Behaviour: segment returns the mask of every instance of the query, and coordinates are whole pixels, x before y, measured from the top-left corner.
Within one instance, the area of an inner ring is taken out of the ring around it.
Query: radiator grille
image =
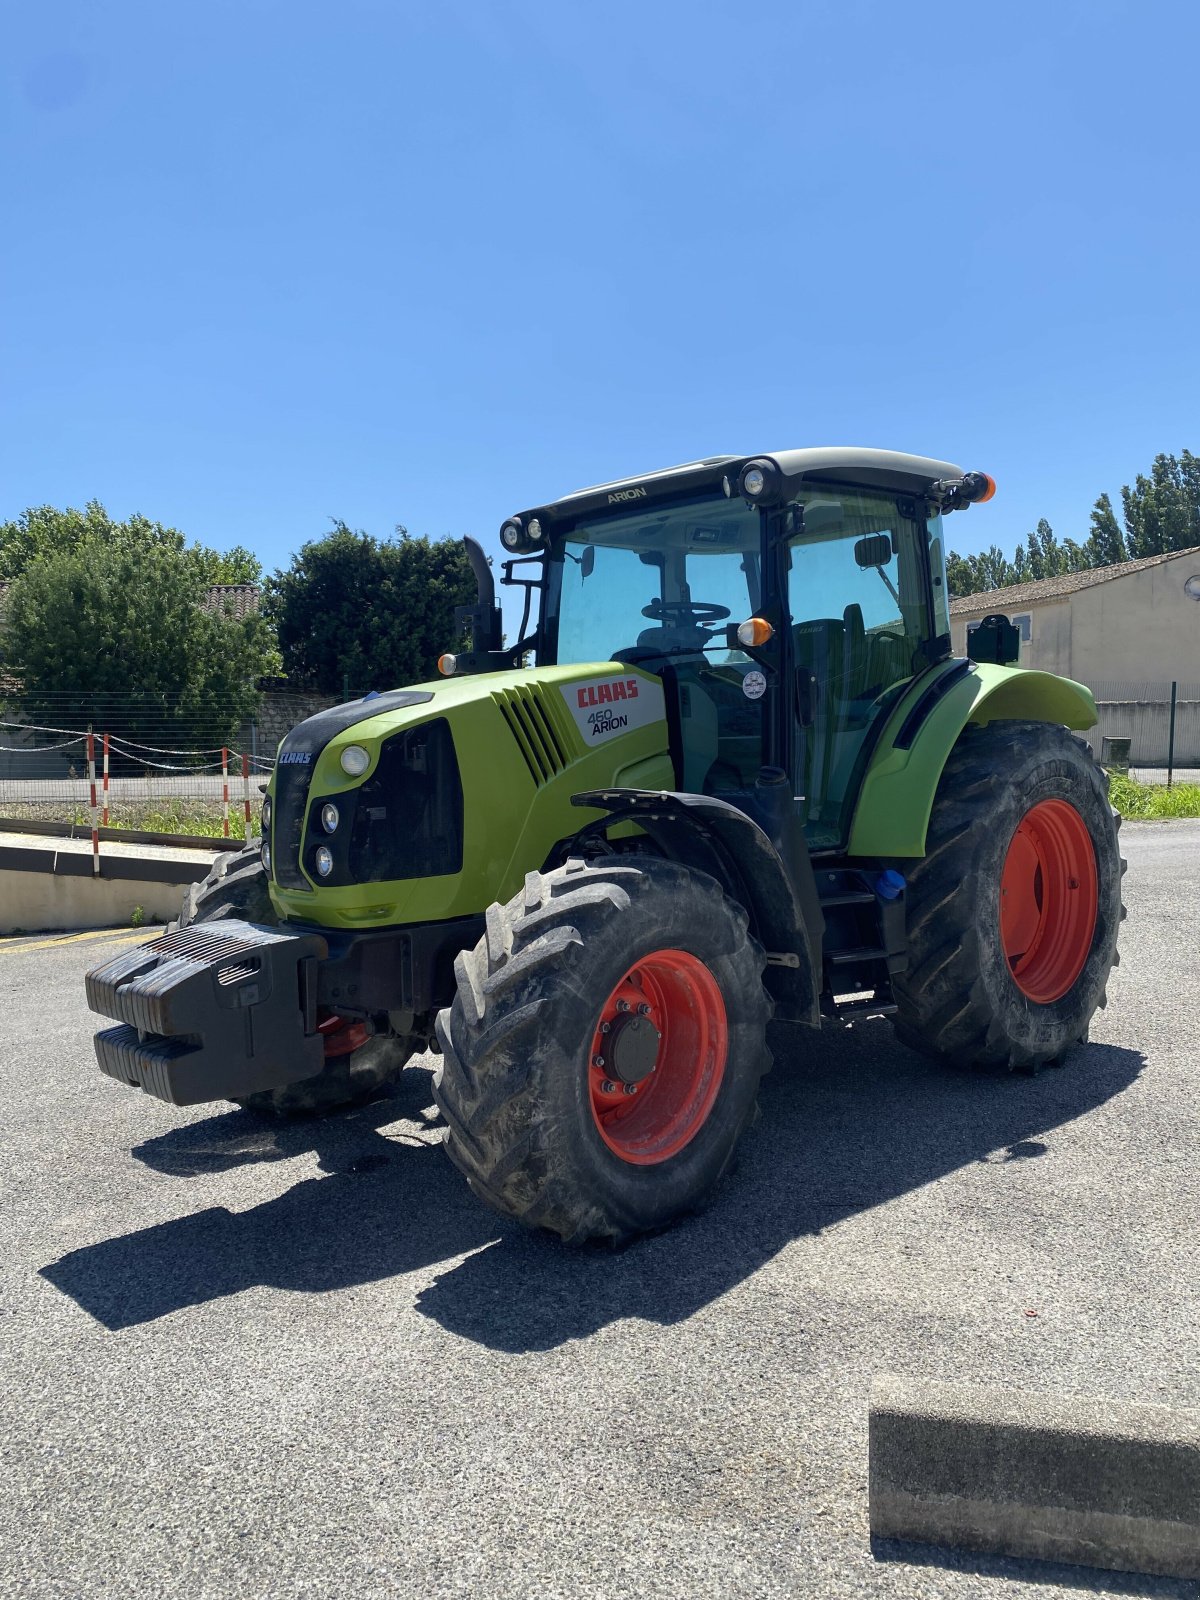
[[[496,700],[515,738],[535,783],[540,786],[563,770],[569,762],[567,739],[552,698],[547,697],[533,687],[522,686],[496,694]]]

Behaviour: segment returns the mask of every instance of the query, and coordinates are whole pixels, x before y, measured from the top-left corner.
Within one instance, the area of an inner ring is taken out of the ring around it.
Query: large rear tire
[[[423,1041],[386,1034],[370,1035],[362,1025],[335,1017],[324,1019],[325,1059],[322,1071],[306,1080],[237,1098],[235,1103],[247,1109],[284,1116],[321,1114],[362,1102],[375,1096],[396,1078]],[[269,897],[268,882],[257,847],[219,855],[206,878],[185,890],[178,927],[229,917],[273,927],[280,921]]]
[[[1104,1005],[1122,917],[1119,823],[1108,801],[1108,780],[1085,743],[1054,724],[1006,721],[965,730],[944,768],[930,820],[925,857],[908,872],[908,970],[894,980],[896,1030],[904,1042],[930,1056],[957,1064],[1030,1069],[1060,1060],[1071,1046],[1084,1038],[1095,1010]]]
[[[765,1034],[772,1006],[763,986],[764,952],[748,933],[746,913],[712,879],[666,860],[626,856],[591,864],[575,859],[547,873],[529,873],[522,895],[488,910],[486,936],[456,959],[457,997],[436,1019],[444,1057],[434,1079],[435,1098],[447,1125],[445,1148],[476,1194],[495,1210],[575,1243],[595,1237],[616,1241],[659,1227],[701,1205],[729,1165],[740,1136],[754,1115],[759,1081],[771,1064]]]

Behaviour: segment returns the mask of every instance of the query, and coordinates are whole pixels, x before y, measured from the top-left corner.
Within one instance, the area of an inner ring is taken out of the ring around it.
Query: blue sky
[[[792,4],[479,0],[162,4],[62,0],[7,9],[0,78],[0,518],[31,504],[101,500],[118,516],[137,509],[214,545],[248,544],[271,568],[336,515],[374,532],[476,533],[494,552],[498,525],[511,510],[587,484],[714,452],[853,442],[930,453],[993,473],[997,499],[950,524],[957,548],[1011,547],[1045,514],[1061,536],[1083,534],[1095,494],[1118,490],[1160,450],[1200,449],[1196,64],[1200,12],[1169,0],[1010,0],[1004,5],[792,0]]]

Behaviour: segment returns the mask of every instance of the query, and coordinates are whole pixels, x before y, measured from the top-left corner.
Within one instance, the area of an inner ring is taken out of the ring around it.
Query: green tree
[[[215,614],[201,605],[206,582],[189,552],[167,539],[110,538],[106,535],[81,540],[76,548],[30,560],[11,588],[0,663],[24,685],[15,700],[28,721],[83,729],[89,724],[122,737],[179,749],[214,748],[227,741],[258,704],[255,680],[278,665],[267,621],[258,615],[240,619]]]
[[[1091,532],[1084,548],[1088,557],[1087,566],[1099,566],[1113,564],[1129,559],[1125,540],[1115,514],[1110,497],[1107,492],[1101,494],[1095,502],[1090,518]]]
[[[83,511],[71,507],[61,511],[51,506],[30,507],[10,522],[0,523],[0,581],[16,579],[37,558],[73,553],[93,543],[137,549],[165,549],[182,555],[205,585],[246,583],[259,585],[262,577],[261,565],[252,553],[239,545],[224,553],[197,543],[188,544],[183,533],[135,513],[123,522],[114,521],[98,501],[89,501]]]
[[[267,580],[264,610],[276,627],[285,673],[295,684],[331,694],[393,688],[435,676],[437,656],[457,643],[453,608],[475,602],[475,584],[461,542],[411,536],[401,527],[395,540],[379,540],[336,519],[331,534],[303,545],[287,570],[279,570]]]
[[[1149,477],[1139,473],[1133,486],[1123,486],[1122,496],[1127,548],[1130,556],[1136,558],[1156,555],[1200,545],[1200,459],[1185,449],[1180,456],[1161,454],[1155,457]]]

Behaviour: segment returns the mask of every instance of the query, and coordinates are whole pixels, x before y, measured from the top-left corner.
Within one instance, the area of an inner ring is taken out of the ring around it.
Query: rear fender
[[[848,854],[861,857],[918,857],[924,854],[927,828],[938,784],[950,753],[965,727],[1012,719],[1040,721],[1082,730],[1095,726],[1097,715],[1093,695],[1084,685],[1046,672],[957,660],[946,663],[936,674],[924,674],[912,684],[890,717],[866,771],[850,833]]]
[[[765,984],[776,1002],[776,1015],[783,1020],[819,1025],[820,964],[824,922],[810,859],[805,851],[790,866],[758,824],[744,812],[715,797],[680,792],[609,789],[580,793],[572,798],[575,805],[607,812],[609,825],[633,822],[666,857],[716,878],[729,895],[745,907],[753,933],[769,952]]]

